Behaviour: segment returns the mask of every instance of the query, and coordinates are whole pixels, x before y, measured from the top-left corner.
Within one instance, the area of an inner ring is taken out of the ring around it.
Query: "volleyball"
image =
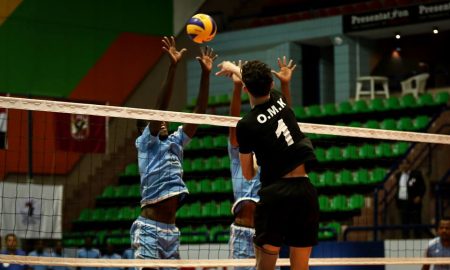
[[[217,26],[215,22],[211,16],[204,14],[199,13],[191,17],[188,22],[186,26],[186,30],[189,37],[195,42],[200,44],[211,41],[215,37],[217,30]]]

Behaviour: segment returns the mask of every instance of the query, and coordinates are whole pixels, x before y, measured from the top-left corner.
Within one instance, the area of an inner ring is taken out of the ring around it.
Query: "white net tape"
[[[255,259],[225,259],[203,260],[152,260],[134,259],[130,260],[124,259],[91,259],[59,258],[35,257],[8,255],[0,255],[0,262],[12,264],[38,265],[55,266],[63,266],[72,267],[76,266],[93,267],[147,267],[151,268],[162,267],[234,267],[238,266],[245,267],[250,267],[255,266]],[[309,262],[309,266],[320,266],[343,265],[351,266],[362,265],[404,265],[443,264],[450,265],[450,258],[415,258],[407,257],[401,258],[312,258]],[[290,266],[290,259],[280,259],[276,261],[278,266]]]
[[[234,127],[240,118],[236,117],[188,113],[169,111],[154,110],[124,107],[76,103],[45,100],[6,97],[0,97],[0,107],[14,109],[63,113],[80,114],[136,119],[157,120],[162,120],[172,122],[202,124],[221,126]],[[446,144],[450,144],[450,136],[446,135],[423,133],[360,128],[318,124],[304,123],[300,123],[303,132],[310,133],[356,137],[392,140]]]

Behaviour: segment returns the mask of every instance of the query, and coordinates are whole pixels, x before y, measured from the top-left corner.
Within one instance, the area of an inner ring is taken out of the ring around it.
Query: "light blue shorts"
[[[135,259],[180,259],[179,250],[180,240],[179,242],[180,232],[174,224],[166,224],[139,216],[130,229],[131,241],[133,249],[135,249]]]
[[[243,227],[232,224],[230,227],[230,246],[233,259],[240,259],[255,258],[253,243],[253,238],[255,230],[251,228]],[[235,267],[234,270],[254,270],[256,267]]]

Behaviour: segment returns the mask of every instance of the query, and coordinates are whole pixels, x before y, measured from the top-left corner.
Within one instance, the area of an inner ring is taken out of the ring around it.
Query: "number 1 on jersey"
[[[277,128],[275,132],[278,139],[283,133],[283,135],[288,146],[291,146],[289,145],[293,144],[293,140],[288,128],[284,122],[283,119],[279,119]]]

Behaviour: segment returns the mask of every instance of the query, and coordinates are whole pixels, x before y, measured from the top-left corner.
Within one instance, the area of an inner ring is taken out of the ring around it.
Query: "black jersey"
[[[256,156],[258,164],[261,168],[261,180],[262,186],[266,186],[291,171],[299,165],[304,163],[308,171],[312,164],[316,162],[313,148],[310,141],[299,128],[297,121],[293,112],[286,103],[285,99],[277,92],[271,91],[269,102],[257,105],[246,115],[238,122],[236,132],[240,153],[246,154],[254,152]]]

